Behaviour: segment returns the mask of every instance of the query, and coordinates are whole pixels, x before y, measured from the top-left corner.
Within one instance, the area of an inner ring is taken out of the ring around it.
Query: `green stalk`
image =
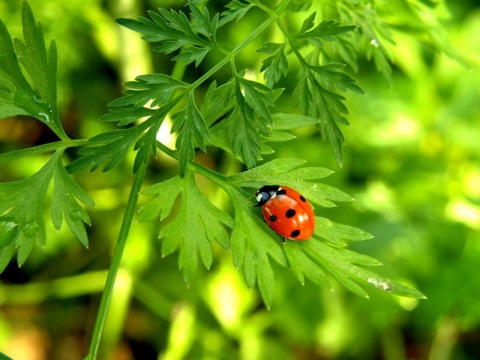
[[[61,148],[76,147],[82,146],[88,144],[88,140],[81,139],[79,140],[67,140],[54,142],[46,144],[24,149],[8,152],[9,153],[0,154],[0,164],[15,160],[19,158],[25,157],[38,154],[56,151]]]
[[[124,217],[122,223],[117,242],[113,255],[112,262],[110,266],[96,319],[91,342],[89,352],[84,360],[93,360],[97,359],[97,355],[110,304],[116,277],[119,270],[130,228],[134,217],[139,195],[146,171],[146,163],[141,163],[135,176],[129,197]]]
[[[309,66],[307,62],[306,62],[304,58],[295,44],[294,40],[285,27],[282,23],[282,22],[277,19],[276,18],[276,23],[278,27],[288,42],[291,48],[298,60],[304,69],[309,70]]]
[[[198,79],[189,86],[190,89],[194,89],[204,82],[225,65],[229,63],[232,59],[248,45],[263,31],[271,24],[274,22],[274,18],[269,18],[256,29],[246,38],[230,52],[220,48],[216,49],[228,55],[220,61],[208,71]]]

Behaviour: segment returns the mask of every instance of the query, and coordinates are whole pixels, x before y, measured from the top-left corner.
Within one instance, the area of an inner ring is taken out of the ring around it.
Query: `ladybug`
[[[256,191],[255,195],[258,203],[254,206],[262,206],[263,217],[270,227],[276,232],[285,238],[293,240],[307,240],[312,236],[315,226],[315,216],[312,207],[305,197],[292,188],[286,186],[272,185],[265,185]]]

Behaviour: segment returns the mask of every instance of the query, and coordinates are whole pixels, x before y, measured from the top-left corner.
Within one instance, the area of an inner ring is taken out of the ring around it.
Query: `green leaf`
[[[210,134],[202,115],[195,104],[193,92],[191,92],[189,98],[187,106],[171,117],[174,122],[171,131],[172,133],[177,132],[179,133],[176,143],[176,147],[179,155],[180,171],[180,175],[184,176],[188,162],[193,160],[195,154],[194,150],[196,146],[206,152],[206,142],[210,140]]]
[[[136,150],[137,154],[134,161],[133,172],[136,174],[141,164],[146,164],[150,158],[150,154],[151,155],[156,158],[157,146],[157,141],[156,139],[161,122],[157,122],[152,126],[143,134],[141,136],[135,145],[134,150]]]
[[[315,24],[315,22],[316,12],[313,12],[310,16],[306,18],[302,24],[300,31],[299,29],[299,34],[303,34],[305,33],[312,28]]]
[[[256,121],[257,117],[251,108],[243,106],[241,108],[237,108],[228,118],[225,124],[227,127],[228,138],[233,146],[233,153],[240,156],[249,169],[256,165],[257,161],[260,160],[260,151],[262,148],[262,135],[267,136],[270,132],[267,128],[262,126],[260,122]]]
[[[211,130],[211,145],[217,146],[234,155],[242,162],[252,168],[260,158],[260,153],[264,146],[263,141],[267,140],[270,133],[269,125],[267,125],[265,119],[259,119],[253,110],[246,102],[239,83],[233,79],[228,82],[216,88],[216,83],[212,83],[205,96],[202,108],[202,112],[206,120],[210,124]],[[257,91],[255,87],[266,91],[270,97],[275,93],[263,85],[259,84],[254,86],[250,85],[252,95]],[[271,100],[264,99],[262,93],[260,101],[265,101],[264,105],[271,105]],[[271,116],[267,113],[266,117]]]
[[[170,30],[170,34],[174,34],[172,40],[181,33],[181,37],[179,39],[182,43],[187,40],[194,42],[203,40],[197,36],[192,27],[185,13],[181,11],[176,11],[172,9],[169,11],[163,8],[159,8],[160,17],[156,13],[154,21],[158,24],[162,23]]]
[[[216,82],[212,82],[208,89],[202,102],[201,111],[206,122],[211,127],[215,126],[216,123],[224,119],[225,115],[231,111],[235,105],[233,96],[235,93],[235,83],[233,79],[228,82],[217,87]]]
[[[0,352],[0,360],[14,360],[2,352]]]
[[[138,219],[140,221],[149,221],[158,218],[161,222],[168,217],[171,212],[176,199],[181,191],[181,179],[178,175],[167,180],[153,185],[142,191],[141,195],[155,195],[155,197],[143,205],[140,209]]]
[[[290,269],[294,274],[303,286],[305,283],[305,278],[307,278],[314,283],[330,290],[332,287],[323,269],[304,252],[301,247],[295,246],[288,241],[283,247]]]
[[[353,227],[346,225],[336,223],[329,220],[323,217],[316,217],[316,223],[315,234],[327,240],[333,244],[340,246],[344,246],[346,241],[361,241],[370,239],[374,236],[363,230]]]
[[[173,58],[174,61],[183,61],[187,64],[189,64],[193,62],[195,62],[195,66],[198,67],[210,50],[209,48],[208,48],[192,46],[182,50],[181,53]]]
[[[14,42],[18,60],[22,65],[32,82],[32,88],[36,91],[32,100],[44,111],[35,112],[30,114],[43,122],[53,130],[57,135],[62,136],[64,134],[56,109],[56,65],[57,58],[55,40],[51,41],[48,53],[46,49],[41,25],[35,19],[31,9],[27,2],[24,0],[22,10],[22,22],[24,39],[25,43],[16,38]]]
[[[117,166],[124,158],[129,150],[142,134],[140,126],[135,128],[121,129],[114,130],[101,134],[90,139],[92,146],[87,147],[79,151],[80,157],[75,160],[70,164],[66,168],[69,173],[73,173],[90,168],[90,171],[95,171],[101,164],[105,163],[103,170],[105,172],[110,170]]]
[[[390,63],[390,56],[387,51],[383,48],[379,49],[378,48],[374,48],[371,52],[369,58],[373,56],[374,63],[377,69],[387,80],[391,85],[391,75],[393,71],[392,70]]]
[[[14,360],[11,357],[6,355],[2,352],[0,352],[0,360]]]
[[[190,2],[189,5],[191,11],[192,17],[192,26],[194,30],[198,33],[203,35],[207,38],[212,38],[216,33],[218,25],[219,14],[217,13],[211,20],[208,9],[204,6],[203,11],[198,8],[194,3]],[[210,41],[213,42],[213,40]]]
[[[296,136],[288,132],[280,131],[272,131],[268,139],[271,142],[283,142],[292,140],[296,138]],[[262,149],[262,153],[266,153],[263,151],[266,149]]]
[[[322,45],[322,41],[333,41],[337,40],[337,36],[353,30],[357,27],[351,25],[345,26],[341,25],[340,21],[332,20],[324,20],[318,25],[312,29],[310,29],[312,20],[307,19],[307,23],[302,26],[301,31],[296,37],[300,39],[303,38],[309,38],[310,41],[316,45]]]
[[[15,222],[14,219],[10,219],[6,217],[2,217],[2,221],[0,223],[0,248],[2,248],[6,246],[12,242],[17,235],[18,229],[18,223]]]
[[[106,163],[102,171],[109,171],[120,163],[135,143],[134,150],[138,151],[134,163],[134,174],[141,164],[147,162],[150,155],[156,155],[156,136],[161,125],[167,114],[176,103],[172,101],[168,102],[174,90],[186,87],[186,84],[169,76],[155,73],[148,75],[142,75],[136,78],[136,81],[127,83],[131,90],[125,91],[126,96],[115,100],[109,104],[111,112],[100,119],[104,121],[118,122],[118,126],[128,125],[138,120],[143,119],[141,123],[133,127],[105,132],[90,139],[91,145],[79,151],[80,157],[67,166],[67,170],[71,173],[80,171],[89,168],[94,172],[101,164]],[[159,108],[142,107],[148,103],[148,106]],[[181,116],[181,112],[175,116]]]
[[[162,106],[170,100],[175,90],[180,89],[185,89],[187,84],[172,77],[164,74],[154,73],[153,74],[143,75],[136,77],[135,81],[130,81],[125,84],[129,89],[125,90],[125,96],[112,101],[107,105],[112,108],[123,107],[132,107],[135,109],[141,108],[147,104],[149,108],[160,107]]]
[[[58,126],[62,127],[58,116],[57,101],[57,50],[56,43],[53,39],[50,43],[48,55],[47,72],[47,82],[49,90],[49,96],[48,100],[50,105],[52,106],[51,111],[53,116],[53,120],[58,122]]]
[[[257,167],[244,172],[233,175],[229,177],[229,182],[242,187],[258,187],[267,184],[275,184],[294,185],[295,188],[304,182],[322,179],[332,174],[334,171],[320,167],[301,167],[305,162],[304,160],[292,158],[290,159],[276,159]],[[344,199],[339,194],[338,199]],[[351,196],[347,199],[351,200]],[[312,184],[307,185],[312,187]],[[315,184],[318,186],[322,184]]]
[[[274,275],[273,270],[270,263],[268,259],[266,259],[262,262],[257,262],[255,271],[256,271],[258,282],[258,286],[261,295],[264,300],[267,309],[270,309],[273,301],[274,295]]]
[[[41,25],[35,19],[28,3],[24,1],[22,7],[22,22],[24,42],[15,37],[13,45],[5,25],[0,20],[0,118],[18,115],[31,115],[46,124],[60,138],[67,138],[58,117],[56,87],[56,66],[57,58],[55,42],[51,41],[48,53],[46,49]],[[20,63],[28,76],[28,81],[22,72]]]
[[[222,90],[224,95],[229,96],[234,90],[234,101],[232,110],[228,109],[229,113],[225,114],[226,118],[214,126],[211,132],[212,138],[212,144],[236,155],[238,159],[246,164],[250,168],[256,165],[257,161],[261,159],[260,154],[264,146],[263,142],[267,140],[271,132],[270,128],[273,121],[269,108],[274,105],[271,96],[277,95],[271,89],[264,85],[253,81],[247,80],[237,76],[235,79],[235,85],[233,90],[228,82]],[[225,97],[226,102],[229,98]]]
[[[222,12],[221,17],[219,21],[218,27],[224,26],[227,23],[235,20],[237,22],[246,15],[246,14],[254,5],[254,3],[249,3],[245,4],[238,0],[234,0],[229,3],[226,6],[229,10]]]
[[[166,116],[175,104],[175,101],[168,102],[174,90],[180,88],[184,88],[187,84],[162,74],[151,74],[137,77],[135,82],[127,83],[132,90],[127,90],[125,97],[114,100],[110,104],[110,113],[102,117],[101,121],[118,122],[118,126],[128,125],[138,120],[144,120],[136,126],[126,129],[119,129],[105,133],[90,139],[93,145],[78,152],[82,156],[67,167],[70,172],[75,172],[91,167],[93,172],[102,162],[107,162],[103,171],[107,171],[118,165],[125,156],[131,145],[135,143],[134,150],[137,152],[132,172],[136,173],[142,163],[146,163],[152,154],[156,158],[156,138],[158,131]],[[147,104],[156,108],[142,107]]]
[[[342,64],[346,64],[350,66],[352,70],[356,73],[358,72],[358,54],[359,50],[356,48],[360,45],[357,44],[357,33],[347,33],[338,37],[338,42],[332,42],[324,43],[320,50],[324,59],[323,63],[325,64],[341,62]]]
[[[56,229],[60,230],[64,216],[67,223],[72,232],[83,245],[88,247],[88,239],[84,224],[90,225],[90,219],[85,209],[75,200],[77,199],[90,206],[95,206],[94,202],[88,195],[71,177],[64,168],[60,158],[58,158],[54,178],[54,188],[52,200],[52,210],[51,214],[53,223]]]
[[[4,232],[4,247],[7,247],[6,252],[11,254],[12,247],[18,249],[17,261],[20,267],[25,262],[33,247],[34,242],[38,240],[41,245],[45,245],[45,224],[43,215],[43,211],[46,192],[54,174],[55,162],[58,156],[57,152],[47,163],[42,169],[27,179],[12,182],[0,183],[0,197],[2,201],[0,204],[0,222],[12,230]],[[12,231],[18,228],[13,236]]]
[[[15,243],[16,242],[12,241],[10,243],[4,246],[0,247],[0,273],[3,272],[10,262],[10,261],[13,257],[15,250]]]
[[[368,297],[367,293],[363,287],[367,286],[396,295],[415,298],[426,298],[423,294],[417,290],[401,284],[358,266],[356,264],[372,266],[380,265],[378,261],[369,257],[347,250],[343,249],[334,248],[325,244],[320,241],[309,241],[300,243],[296,242],[289,242],[285,245],[292,246],[296,246],[310,258],[322,267],[348,289],[359,296]]]
[[[213,243],[217,242],[227,249],[230,245],[229,236],[226,228],[232,227],[232,219],[224,212],[212,205],[198,189],[192,173],[188,172],[183,179],[177,176],[162,183],[156,184],[142,193],[157,196],[145,204],[140,210],[139,220],[143,221],[158,217],[162,220],[171,213],[175,199],[181,194],[180,209],[171,222],[161,228],[159,236],[163,241],[162,246],[162,252],[163,256],[169,255],[180,247],[179,266],[183,272],[187,283],[191,283],[196,275],[199,257],[206,268],[210,268],[213,260],[212,247]]]
[[[350,65],[354,69],[356,69],[356,53],[364,50],[369,60],[373,58],[377,70],[391,83],[391,77],[392,69],[390,64],[391,58],[383,43],[384,42],[394,43],[392,36],[388,28],[388,24],[377,12],[376,7],[372,7],[365,3],[363,3],[358,6],[346,10],[337,4],[337,9],[339,16],[343,23],[348,23],[353,24],[359,29],[354,33],[350,41],[343,37],[339,38],[340,42],[338,51],[344,61]]]
[[[329,139],[335,158],[340,167],[342,164],[342,147],[344,143],[344,138],[342,133],[337,124],[342,123],[348,125],[348,121],[343,116],[349,112],[343,103],[344,97],[328,89],[320,83],[324,80],[313,70],[308,70],[301,73],[300,81],[294,91],[293,96],[299,103],[304,114],[321,119],[320,126],[322,137]]]
[[[335,202],[344,202],[353,201],[352,197],[340,190],[328,185],[315,181],[326,177],[333,173],[331,170],[320,167],[300,167],[304,164],[304,160],[298,159],[277,159],[250,170],[229,177],[229,182],[239,186],[257,189],[266,184],[291,186],[304,195],[312,204],[324,207],[336,207]]]
[[[275,176],[288,173],[298,168],[304,164],[306,160],[293,158],[291,159],[276,159],[254,168],[234,175],[229,176],[229,183],[231,183],[240,186],[244,186],[257,187],[268,183],[273,184],[272,180],[272,176]],[[329,170],[329,174],[333,173]]]
[[[302,66],[299,72],[299,81],[293,93],[293,97],[300,106],[303,114],[320,120],[320,130],[323,140],[328,138],[338,165],[342,167],[342,147],[344,143],[344,138],[338,124],[349,124],[344,116],[348,114],[348,110],[344,103],[346,99],[336,91],[348,91],[349,90],[363,95],[363,90],[357,85],[355,80],[343,70],[344,66],[332,59],[335,57],[343,59],[354,68],[356,67],[356,58],[352,53],[352,42],[346,39],[353,37],[350,33],[357,27],[350,25],[343,25],[337,20],[324,20],[314,27],[315,13],[312,13],[304,22],[299,32],[289,44],[296,50],[296,54]],[[309,45],[313,45],[313,50],[305,56],[300,53],[299,48]],[[336,49],[342,49],[342,55],[335,54]],[[326,44],[334,41],[338,43],[330,47]],[[320,62],[324,62],[323,66]]]
[[[273,258],[281,266],[288,266],[293,273],[303,285],[306,278],[316,284],[331,289],[330,277],[334,278],[353,293],[363,297],[368,297],[365,286],[372,287],[398,295],[420,298],[424,295],[413,289],[383,277],[369,270],[364,269],[363,266],[380,266],[380,262],[373,258],[344,248],[348,242],[361,241],[372,238],[372,235],[360,229],[347,225],[339,224],[322,217],[316,217],[316,227],[313,238],[305,242],[288,241],[283,246],[279,246],[282,238],[263,222],[260,208],[254,208],[254,190],[247,192],[239,189],[238,187],[256,188],[266,184],[289,185],[298,190],[312,203],[327,207],[336,205],[332,201],[352,201],[351,197],[338,189],[318,182],[318,180],[330,175],[332,171],[318,167],[303,167],[304,161],[300,159],[278,159],[247,171],[227,177],[227,183],[223,187],[230,197],[234,206],[235,216],[231,244],[233,261],[235,266],[242,269],[247,285],[252,288],[256,283],[268,308],[273,300],[274,279],[269,258]],[[330,246],[318,239],[323,238],[334,246]]]
[[[18,235],[19,225],[15,218],[9,218],[1,215],[0,220],[0,273],[3,272],[13,256],[15,249],[15,240]]]
[[[266,125],[270,125],[272,121],[270,112],[268,108],[274,106],[274,103],[268,95],[272,91],[269,87],[254,81],[248,80],[237,76],[237,82],[243,89],[244,94],[243,98],[246,103],[255,113],[259,118],[263,120]],[[236,95],[239,96],[238,90]]]
[[[260,70],[261,72],[265,71],[265,77],[267,86],[272,87],[280,80],[282,76],[285,77],[288,73],[288,62],[287,58],[285,54],[285,50],[286,42],[280,44],[278,43],[268,42],[263,45],[264,46],[256,51],[264,53],[271,55],[263,60],[261,69]]]
[[[249,194],[238,190],[232,187],[227,189],[233,203],[235,211],[235,216],[233,230],[231,240],[231,248],[234,265],[238,268],[242,269],[247,284],[251,289],[257,282],[259,287],[260,293],[268,309],[273,302],[274,286],[274,277],[273,270],[270,263],[269,258],[273,259],[282,266],[286,266],[286,259],[281,248],[281,241],[278,237],[278,242],[273,241],[272,236],[272,231],[262,220],[258,208],[253,208],[249,198]]]
[[[25,108],[24,104],[18,102],[18,98],[33,99],[34,92],[25,79],[19,67],[11,39],[7,29],[0,19],[0,119],[6,118],[11,116],[20,115],[26,115],[30,113]]]
[[[2,201],[0,205],[0,251],[0,270],[3,270],[8,263],[15,249],[18,249],[17,261],[20,266],[25,262],[37,240],[41,245],[45,245],[46,234],[45,230],[44,209],[45,197],[50,183],[54,178],[54,189],[52,201],[52,221],[57,230],[61,227],[63,215],[65,216],[67,223],[75,236],[86,246],[88,242],[83,223],[89,224],[90,220],[84,209],[77,202],[75,198],[93,207],[93,201],[68,174],[62,164],[61,157],[63,150],[58,150],[40,170],[29,178],[12,182],[0,183],[0,197]]]
[[[208,52],[214,48],[215,38],[215,34],[218,27],[218,14],[211,19],[206,8],[202,11],[194,4],[190,4],[190,8],[192,13],[192,21],[191,23],[183,11],[170,11],[160,8],[158,13],[149,10],[149,15],[151,20],[141,16],[138,20],[124,19],[117,19],[118,23],[130,29],[144,34],[143,39],[150,42],[158,42],[161,44],[154,49],[154,51],[161,52],[168,54],[181,49],[181,53],[174,58],[176,60],[183,60],[189,63],[195,61],[197,67]]]
[[[280,113],[276,113],[272,115],[273,121],[272,129],[279,130],[291,130],[312,125],[316,125],[320,122],[318,119],[313,117],[297,114]]]
[[[154,115],[157,111],[154,109],[145,108],[145,107],[140,108],[130,107],[127,106],[118,108],[114,107],[110,108],[110,112],[100,118],[101,121],[112,122],[118,122],[117,126],[123,126],[128,125],[135,122],[140,119],[150,117]]]
[[[321,78],[323,83],[328,89],[333,90],[338,89],[342,91],[350,90],[359,94],[365,94],[363,90],[356,84],[356,80],[351,77],[347,74],[341,70],[345,66],[342,64],[334,63],[330,63],[323,66],[310,66],[310,69],[318,74]],[[344,108],[343,103],[340,107]]]
[[[25,0],[22,7],[22,25],[25,44],[18,39],[15,39],[15,47],[18,53],[19,61],[24,67],[26,71],[31,78],[37,92],[41,99],[46,101],[50,98],[48,84],[49,86],[47,75],[47,53],[44,41],[42,28],[39,22],[35,20],[32,10]]]

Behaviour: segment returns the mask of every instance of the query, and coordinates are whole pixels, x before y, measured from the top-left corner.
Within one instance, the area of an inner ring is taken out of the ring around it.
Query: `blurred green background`
[[[355,250],[378,258],[385,265],[376,271],[421,290],[429,299],[421,302],[371,291],[371,299],[358,298],[337,285],[332,293],[308,283],[302,287],[286,269],[276,268],[276,297],[271,311],[265,309],[255,289],[249,291],[227,252],[218,247],[213,269],[200,271],[195,283],[187,289],[177,268],[176,255],[161,259],[156,224],[134,224],[127,246],[103,340],[102,359],[416,359],[480,359],[480,135],[480,2],[450,0],[441,5],[438,15],[445,24],[445,34],[453,47],[472,65],[466,66],[437,51],[418,33],[392,30],[396,46],[388,47],[394,61],[391,85],[366,59],[361,59],[356,77],[367,95],[347,95],[351,126],[344,129],[346,139],[344,169],[338,169],[328,144],[320,141],[312,128],[297,132],[297,140],[275,146],[276,153],[268,157],[302,157],[311,165],[328,167],[336,171],[326,182],[352,195],[357,201],[331,209],[319,209],[322,216],[372,232],[375,239],[351,246]],[[84,249],[65,228],[58,232],[49,224],[46,247],[37,246],[21,269],[13,261],[0,276],[0,350],[17,360],[52,359],[81,359],[86,353],[103,285],[132,179],[133,156],[113,171],[77,174],[77,179],[96,202],[97,208],[88,210],[92,218],[89,250]],[[147,0],[31,0],[32,9],[43,26],[46,39],[55,38],[59,49],[59,109],[67,131],[72,138],[88,138],[112,127],[96,120],[107,111],[106,104],[121,95],[121,82],[152,71],[171,73],[173,62],[152,53],[139,36],[116,25],[114,18],[143,16],[148,9],[181,5],[181,1]],[[15,118],[0,121],[0,150],[4,152],[56,140],[46,128],[30,118]],[[45,157],[30,157],[1,167],[0,182],[28,177],[45,162]],[[21,38],[20,0],[1,0],[0,15],[12,34]],[[177,172],[176,162],[161,156],[151,164],[146,185],[168,178]],[[223,172],[234,172],[242,169],[230,156],[213,151],[196,159]],[[261,61],[257,53],[248,50],[241,55],[237,68],[260,69]],[[255,21],[244,20],[224,34],[235,42],[243,38]],[[201,189],[220,206],[222,197],[211,184],[199,178]],[[202,73],[209,64],[206,60],[195,72]],[[186,80],[197,77],[197,73],[186,71]],[[219,75],[219,82],[229,77],[228,70]],[[212,2],[219,10],[227,1]],[[424,1],[426,7],[438,2]],[[395,24],[395,13],[388,20]]]

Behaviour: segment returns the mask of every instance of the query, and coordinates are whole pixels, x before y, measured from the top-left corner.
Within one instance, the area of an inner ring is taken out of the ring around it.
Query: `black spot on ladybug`
[[[278,195],[276,196],[281,195],[286,195],[286,191],[285,189],[281,189],[279,190],[278,190],[276,194]]]
[[[277,216],[275,215],[270,215],[269,219],[270,219],[271,222],[275,222],[277,220]]]
[[[293,209],[289,209],[285,212],[287,213],[285,214],[287,218],[291,218],[295,216],[296,215],[296,211]]]
[[[300,234],[300,230],[296,229],[297,230],[292,231],[290,235],[292,237],[298,237]]]
[[[306,200],[304,196],[302,195],[300,195],[300,199],[302,202],[306,202]]]

